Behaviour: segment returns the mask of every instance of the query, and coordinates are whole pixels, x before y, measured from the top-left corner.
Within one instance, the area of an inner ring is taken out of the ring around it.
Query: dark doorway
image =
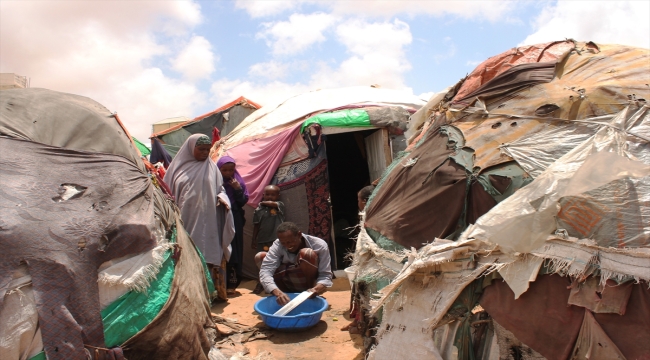
[[[354,227],[358,224],[358,215],[357,192],[362,188],[370,183],[364,138],[377,130],[369,130],[329,135],[326,139],[326,147],[332,211],[338,269],[343,269],[350,266],[350,261],[345,258],[347,254],[354,251],[355,245],[354,240],[359,231]]]

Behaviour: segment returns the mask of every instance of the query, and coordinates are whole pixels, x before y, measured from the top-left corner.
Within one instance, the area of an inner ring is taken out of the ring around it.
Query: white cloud
[[[408,24],[397,19],[391,22],[367,22],[363,20],[353,20],[340,24],[336,29],[337,39],[344,45],[352,56],[341,63],[338,69],[332,69],[326,65],[321,65],[321,69],[312,76],[312,83],[325,87],[378,84],[384,87],[399,88],[405,87],[403,74],[412,67],[406,58],[406,48],[412,41],[412,36]]]
[[[201,36],[193,36],[190,41],[172,62],[173,68],[181,73],[188,78],[194,80],[209,76],[215,70],[214,63],[219,59],[212,53],[212,46],[208,40]]]
[[[165,75],[162,70],[152,65],[157,58],[173,54],[172,50],[156,41],[157,32],[173,32],[180,43],[188,40],[189,31],[201,21],[200,9],[197,4],[185,1],[147,2],[102,1],[90,2],[68,1],[1,1],[0,6],[0,71],[17,73],[31,77],[31,86],[84,95],[94,99],[113,111],[117,111],[128,130],[135,136],[145,140],[151,133],[151,123],[171,116],[188,115],[206,98],[191,82],[173,79]]]
[[[402,14],[411,16],[424,15],[432,15],[436,16],[451,15],[467,19],[485,19],[489,21],[504,21],[504,15],[515,6],[515,2],[506,0],[488,1],[431,1],[411,0],[389,1],[364,0],[346,1],[301,0],[287,1],[260,0],[256,1],[250,0],[237,0],[236,7],[246,10],[250,16],[255,18],[259,17],[274,16],[290,10],[295,10],[304,4],[317,5],[330,10],[339,15],[351,15],[355,17],[390,17]],[[518,20],[505,17],[509,22]]]
[[[264,30],[256,34],[257,38],[266,40],[267,44],[272,48],[272,52],[276,55],[289,55],[299,53],[303,51],[313,44],[325,41],[326,39],[323,33],[326,29],[333,25],[336,19],[333,15],[322,13],[316,13],[312,14],[292,14],[287,21],[263,23]]]
[[[272,60],[272,61],[260,63],[257,63],[251,66],[248,73],[250,77],[263,78],[272,80],[281,78],[285,77],[288,73],[289,68],[290,64]]]
[[[479,65],[484,60],[470,60],[466,61],[466,66],[475,67]]]
[[[222,79],[212,83],[211,92],[213,96],[212,101],[218,103],[224,103],[232,100],[242,95],[251,100],[262,105],[279,102],[291,96],[297,95],[308,91],[312,89],[309,85],[297,83],[293,84],[280,81],[262,82]]]
[[[243,0],[238,0],[234,3],[236,8],[244,9],[251,17],[256,18],[276,15],[286,11],[294,9],[300,5],[300,1],[290,0],[263,0],[259,1]]]
[[[580,41],[593,41],[597,43],[615,43],[650,48],[650,23],[648,19],[650,12],[650,2],[646,1],[594,1],[590,2],[572,1],[558,1],[556,5],[545,7],[533,25],[535,32],[527,37],[522,44],[531,44],[540,43],[568,38],[573,38]]]
[[[308,81],[301,83],[292,83],[281,81],[281,77],[274,77],[272,82],[263,79],[235,80],[221,79],[213,84],[211,90],[214,97],[213,101],[220,103],[241,95],[249,97],[254,101],[264,104],[274,102],[308,91],[321,88],[330,88],[359,85],[366,86],[377,84],[383,87],[410,90],[404,83],[404,73],[412,68],[405,55],[405,49],[413,40],[408,24],[399,20],[380,22],[369,22],[362,20],[355,20],[339,24],[335,29],[337,40],[345,46],[350,56],[338,64],[333,64],[323,61],[313,64],[309,71],[311,75]],[[249,72],[250,76],[261,75],[266,68],[296,69],[293,65],[273,61],[253,65]]]
[[[427,1],[413,0],[391,1],[358,0],[356,1],[336,1],[328,2],[333,9],[335,13],[350,14],[350,15],[361,14],[368,16],[383,16],[388,17],[402,14],[406,14],[411,16],[426,15],[442,16],[445,15],[452,15],[467,19],[471,18],[476,19],[485,19],[491,21],[501,20],[503,15],[514,6],[513,1]]]

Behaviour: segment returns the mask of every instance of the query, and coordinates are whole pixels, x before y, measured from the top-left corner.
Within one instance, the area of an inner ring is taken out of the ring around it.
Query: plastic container
[[[276,296],[269,296],[256,302],[254,306],[255,311],[260,314],[265,324],[271,328],[283,331],[297,331],[309,328],[315,325],[320,321],[322,314],[329,306],[326,300],[320,296],[313,299],[308,299],[285,316],[278,316],[272,315],[282,307],[276,303]],[[300,293],[287,293],[290,299],[294,298]]]
[[[351,290],[353,286],[353,282],[356,276],[356,272],[357,268],[356,266],[352,266],[344,269],[344,271],[349,279],[350,285]]]

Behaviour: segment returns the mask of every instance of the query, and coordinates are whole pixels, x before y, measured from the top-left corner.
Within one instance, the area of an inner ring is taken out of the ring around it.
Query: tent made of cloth
[[[214,128],[218,129],[222,137],[236,128],[246,117],[261,107],[260,105],[244,97],[240,97],[210,112],[164,130],[152,134],[151,139],[155,138],[161,141],[166,150],[173,156],[175,156],[180,147],[190,135],[198,133],[206,135],[212,139]]]
[[[556,358],[631,359],[650,352],[650,344],[641,340],[650,336],[648,283],[650,278],[650,108],[646,100],[650,97],[650,49],[565,40],[515,48],[486,60],[467,77],[435,96],[413,116],[415,128],[409,129],[410,143],[404,153],[389,166],[368,202],[355,254],[357,299],[364,315],[360,327],[368,326],[373,359],[389,359],[399,355],[399,346],[408,345],[412,358],[447,358],[455,350],[459,359],[504,358],[519,353],[522,359]]]
[[[483,63],[462,84],[459,90],[473,95],[471,102],[466,94],[461,101],[448,94],[421,130],[419,137],[409,146],[408,153],[381,181],[367,208],[367,227],[404,246],[418,248],[436,238],[457,238],[466,227],[504,199],[503,191],[512,193],[535,178],[554,161],[595,134],[599,128],[620,126],[606,123],[627,106],[644,108],[648,90],[648,50],[621,46],[578,43],[568,40],[516,49],[523,55],[535,49],[535,56],[525,56],[526,61],[513,66],[496,66],[503,71],[487,72]],[[649,137],[644,113],[632,118],[633,110],[629,110],[625,126],[634,156],[643,158]],[[570,234],[577,237],[604,231],[602,224],[613,219],[606,216],[583,229],[578,223],[567,227]],[[641,243],[647,242],[648,235],[639,238],[633,231],[619,240],[626,245],[634,238]],[[491,69],[495,58],[510,62],[511,51],[486,61]],[[530,83],[525,73],[535,73],[539,75],[540,71],[547,74]],[[650,234],[650,229],[644,226],[634,228],[645,234]],[[472,80],[477,72],[482,74],[481,82]],[[553,57],[539,51],[555,51]],[[598,209],[611,205],[599,202]],[[450,197],[444,201],[433,201],[442,197]],[[574,216],[565,210],[565,218]],[[542,63],[534,61],[556,59]]]
[[[108,338],[102,320],[100,300],[115,299],[114,295],[146,292],[158,274],[165,271],[165,257],[171,254],[169,240],[174,228],[185,235],[177,208],[150,179],[132,139],[115,114],[89,98],[42,89],[29,88],[3,91],[0,100],[0,146],[2,150],[0,173],[2,180],[0,216],[2,223],[0,242],[6,250],[0,256],[0,303],[21,291],[11,286],[19,269],[25,265],[25,276],[30,276],[38,322],[29,322],[42,336],[42,346],[48,359],[68,359],[85,358],[86,348],[106,348]],[[207,358],[212,330],[203,328],[211,323],[209,308],[209,290],[200,256],[187,236],[181,240],[183,252],[176,252],[172,286],[160,311],[144,308],[127,310],[147,312],[148,323],[138,325],[136,337],[119,340],[128,358],[147,358],[149,342],[159,343],[164,338],[179,340],[158,348],[157,357],[166,358],[180,352],[192,358]],[[168,313],[183,307],[183,317],[172,320],[179,326],[167,327]],[[98,289],[101,281],[120,290],[112,290],[104,297]],[[105,267],[119,262],[121,271],[105,275]],[[147,337],[146,341],[136,340],[137,336]],[[23,348],[12,342],[9,347]]]
[[[250,243],[252,236],[252,214],[261,199],[264,187],[274,183],[281,188],[281,199],[287,207],[286,220],[296,222],[303,232],[328,240],[331,252],[336,249],[332,241],[333,218],[348,217],[347,223],[354,224],[356,217],[356,192],[374,180],[370,174],[379,174],[392,159],[393,150],[398,151],[396,139],[403,137],[410,115],[423,105],[424,101],[406,92],[372,87],[353,87],[349,88],[317,90],[290,98],[280,103],[263,108],[250,115],[234,130],[214,146],[212,156],[216,161],[222,154],[233,157],[237,163],[237,169],[246,183],[250,195],[245,214],[247,219],[243,241]],[[253,254],[246,245],[244,271],[247,276],[256,277],[257,270],[252,259]],[[351,174],[358,170],[363,172],[355,175],[357,179],[346,185],[342,184],[337,175],[346,167]],[[353,151],[363,163],[353,165],[344,155],[335,155],[337,148],[342,153],[344,147]],[[327,139],[340,139],[333,142],[326,146]],[[340,192],[332,188],[333,180]],[[331,203],[338,207],[333,213]],[[350,210],[350,200],[354,205]]]

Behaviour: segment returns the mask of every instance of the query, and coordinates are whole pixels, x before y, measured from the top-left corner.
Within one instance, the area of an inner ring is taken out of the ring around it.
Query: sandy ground
[[[328,301],[330,308],[324,312],[321,321],[314,327],[298,333],[286,333],[278,331],[268,331],[272,334],[271,338],[244,343],[249,348],[251,356],[256,356],[259,352],[268,351],[276,359],[324,359],[359,360],[364,359],[362,348],[362,339],[360,335],[353,335],[339,329],[350,323],[348,314],[350,295],[350,288],[347,278],[336,278],[333,287],[322,296]],[[240,294],[228,300],[228,302],[216,304],[211,308],[213,312],[222,316],[235,319],[242,324],[250,326],[263,326],[261,318],[254,310],[253,306],[264,294],[256,295],[251,292],[256,285],[256,281],[245,281],[237,289]]]

